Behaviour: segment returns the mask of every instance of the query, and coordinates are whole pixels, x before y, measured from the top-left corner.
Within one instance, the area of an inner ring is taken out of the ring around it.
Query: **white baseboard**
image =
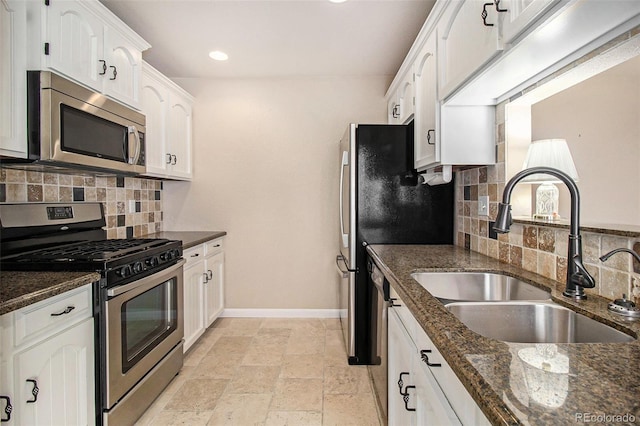
[[[243,309],[227,308],[222,312],[221,317],[241,317],[264,318],[340,318],[340,309]]]

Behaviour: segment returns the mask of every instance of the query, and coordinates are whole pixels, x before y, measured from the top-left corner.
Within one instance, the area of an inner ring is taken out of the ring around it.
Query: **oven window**
[[[173,278],[123,303],[121,310],[122,326],[122,346],[123,374],[131,368],[142,358],[160,343],[177,328],[177,278]]]
[[[126,158],[128,139],[127,127],[65,105],[61,105],[61,142],[63,150],[95,157],[104,158],[124,162]]]

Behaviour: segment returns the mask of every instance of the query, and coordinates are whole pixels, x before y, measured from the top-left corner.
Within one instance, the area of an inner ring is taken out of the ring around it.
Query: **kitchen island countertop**
[[[587,300],[573,301],[562,296],[563,284],[489,257],[454,246],[400,245],[369,245],[367,250],[411,312],[492,424],[500,425],[523,424],[576,424],[587,420],[627,424],[640,422],[640,342],[603,344],[545,344],[568,358],[570,372],[562,376],[553,374],[545,379],[543,375],[531,376],[528,368],[518,355],[519,351],[537,346],[532,344],[502,342],[478,335],[464,325],[416,281],[411,276],[411,272],[434,272],[479,271],[503,273],[551,290],[553,301],[633,335],[637,338],[640,333],[640,322],[629,323],[608,312],[606,299],[591,294]],[[541,383],[531,383],[531,377],[543,378]]]
[[[26,306],[99,280],[101,275],[95,272],[54,272],[46,271],[42,272],[24,271],[2,271],[0,274],[0,316]]]

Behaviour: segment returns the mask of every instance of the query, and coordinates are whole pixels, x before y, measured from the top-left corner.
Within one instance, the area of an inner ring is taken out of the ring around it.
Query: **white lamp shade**
[[[574,181],[578,181],[578,174],[566,141],[565,139],[546,139],[540,140],[532,141],[528,149],[527,155],[523,166],[523,170],[534,167],[550,167],[562,171],[571,177]],[[556,182],[560,181],[556,177],[546,174],[536,174],[527,177],[522,180],[524,182],[534,183],[549,182]]]

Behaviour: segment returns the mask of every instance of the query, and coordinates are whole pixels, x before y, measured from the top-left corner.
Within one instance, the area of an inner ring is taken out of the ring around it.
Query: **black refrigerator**
[[[414,168],[413,125],[374,125],[350,124],[340,142],[340,226],[339,253],[336,259],[340,280],[338,294],[342,327],[347,351],[349,364],[370,364],[372,339],[370,319],[372,292],[368,279],[366,245],[371,244],[451,244],[453,240],[454,196],[454,182],[433,186],[421,184]]]

